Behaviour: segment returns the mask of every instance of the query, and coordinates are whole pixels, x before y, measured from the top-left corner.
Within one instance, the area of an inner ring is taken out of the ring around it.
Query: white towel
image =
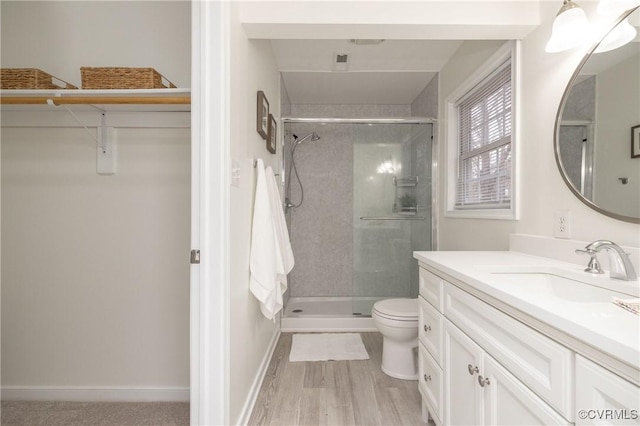
[[[275,228],[276,236],[283,262],[284,274],[279,276],[280,281],[283,288],[282,292],[286,291],[287,285],[287,275],[292,269],[294,265],[294,258],[291,246],[280,194],[278,188],[278,186],[273,169],[269,166],[265,170],[269,192],[273,219]]]
[[[258,158],[256,168],[257,174],[256,191],[253,217],[250,262],[250,290],[261,303],[261,310],[264,316],[275,321],[275,316],[283,307],[283,294],[286,289],[286,276],[293,266],[293,256],[290,245],[278,194],[277,187],[271,188],[275,183],[272,169],[265,172],[263,161]],[[282,217],[279,217],[278,208]]]

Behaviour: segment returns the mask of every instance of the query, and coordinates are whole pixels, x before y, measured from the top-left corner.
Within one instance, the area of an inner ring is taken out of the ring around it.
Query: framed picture
[[[268,136],[267,138],[266,145],[267,149],[270,153],[275,154],[276,152],[277,130],[277,124],[275,119],[272,114],[269,114]]]
[[[258,91],[257,96],[257,132],[261,135],[264,140],[268,138],[269,112],[269,103],[263,91]]]
[[[638,125],[631,128],[631,156],[632,158],[636,158],[640,157],[640,125]]]

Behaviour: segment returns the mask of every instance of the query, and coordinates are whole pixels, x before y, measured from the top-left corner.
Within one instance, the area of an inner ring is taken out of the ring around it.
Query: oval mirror
[[[640,223],[640,43],[637,35],[632,41],[616,49],[599,53],[597,46],[586,56],[578,67],[565,91],[556,119],[554,145],[557,164],[564,180],[575,195],[588,206],[610,217],[629,222]],[[623,14],[614,30],[627,29],[630,22],[636,28],[640,20],[640,9],[636,8]]]

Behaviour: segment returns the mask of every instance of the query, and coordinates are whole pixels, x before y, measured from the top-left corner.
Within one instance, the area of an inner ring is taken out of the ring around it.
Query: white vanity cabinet
[[[445,359],[443,371],[444,375],[446,400],[444,410],[444,419],[446,424],[459,425],[476,425],[482,423],[483,413],[483,401],[481,389],[478,380],[480,371],[484,371],[483,358],[484,351],[474,342],[449,321],[445,319],[444,336]]]
[[[577,414],[576,425],[589,425],[593,424],[640,425],[640,388],[625,380],[608,370],[577,354],[576,359],[576,406]]]
[[[484,375],[478,378],[486,384],[481,389],[483,399],[484,421],[476,424],[497,425],[567,425],[572,423],[567,421],[492,357],[485,353],[484,360]]]
[[[419,388],[423,401],[423,421],[427,421],[427,411],[431,416],[436,425],[443,425],[444,395],[444,387],[442,363],[443,357],[443,349],[442,345],[443,327],[442,302],[444,281],[440,277],[420,267],[419,276],[419,286],[420,290],[419,303],[419,354],[418,358],[419,376]]]
[[[549,260],[507,252],[418,252],[414,255],[420,262],[419,334],[420,390],[423,397],[423,419],[430,415],[437,425],[587,424],[640,425],[640,351],[638,347],[640,324],[637,318],[609,303],[595,302],[565,296],[541,295],[527,290],[526,281],[520,282],[514,277],[507,281],[492,275],[501,273],[498,265],[511,265],[512,270],[548,270],[573,271],[572,267]]]
[[[523,424],[555,425],[570,424],[519,380],[447,319],[444,332],[445,360],[444,374],[445,378],[445,423],[451,425],[506,425]]]
[[[570,424],[553,409],[450,321],[445,320],[444,335],[445,360],[443,369],[445,386],[444,422],[451,425],[463,425],[500,424],[504,425],[523,424],[557,425]]]
[[[425,269],[421,267],[420,276],[420,381],[419,388],[423,397],[424,406],[436,424],[458,425],[505,424],[571,424],[559,412],[570,418],[572,412],[572,396],[573,378],[569,372],[573,372],[573,354],[569,350]],[[541,393],[553,406],[546,401],[537,392]]]

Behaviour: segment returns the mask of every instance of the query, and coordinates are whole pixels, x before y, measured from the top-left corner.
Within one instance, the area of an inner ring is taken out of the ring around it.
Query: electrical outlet
[[[560,238],[571,239],[571,233],[570,212],[567,210],[559,210],[555,212],[554,235],[556,238]]]

